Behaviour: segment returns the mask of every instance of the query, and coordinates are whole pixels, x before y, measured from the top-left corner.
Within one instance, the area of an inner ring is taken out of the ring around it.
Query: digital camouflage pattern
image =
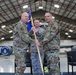
[[[16,73],[16,75],[23,75],[24,71],[22,68],[26,67],[25,60],[26,62],[25,58],[26,60],[26,50],[29,49],[28,45],[33,42],[34,42],[29,36],[27,28],[27,25],[26,24],[22,24],[24,23],[20,21],[15,25],[13,33],[14,34],[13,47],[15,58],[15,62],[17,66]]]
[[[47,62],[50,73],[50,75],[60,75],[59,62],[59,57],[60,43],[60,37],[59,28],[58,24],[54,21],[50,22],[52,23],[49,23],[47,28],[46,29],[45,36],[43,41],[45,52]]]
[[[41,69],[40,62],[37,50],[35,43],[34,42],[30,44],[31,56],[32,65],[32,69],[33,75],[42,75],[42,70]],[[44,29],[39,27],[40,28],[37,28],[36,36],[38,41],[41,42],[43,40],[44,36],[44,31],[45,33]],[[40,45],[39,48],[42,61],[43,63],[44,58],[44,54],[43,45]],[[34,39],[34,35],[32,29],[29,33],[29,36],[33,39]]]
[[[36,37],[39,42],[41,42],[43,40],[45,31],[43,28],[39,27],[38,29],[37,27]],[[33,41],[30,46],[30,48],[31,52],[37,52],[37,50],[36,45]],[[33,32],[34,31],[30,30],[29,35],[32,39],[35,39],[34,36]],[[39,47],[41,52],[42,50],[43,52],[43,45],[41,45]]]

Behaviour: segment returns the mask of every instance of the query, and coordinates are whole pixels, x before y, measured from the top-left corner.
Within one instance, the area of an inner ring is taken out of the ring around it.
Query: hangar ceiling
[[[40,21],[42,18],[44,21],[44,13],[47,11],[51,12],[53,15],[53,16],[58,24],[60,25],[60,29],[61,39],[71,39],[75,40],[76,38],[76,0],[0,0],[0,40],[4,40],[4,39],[6,40],[12,40],[12,34],[13,36],[12,32],[13,34],[13,28],[16,22],[17,23],[20,19],[21,13],[25,11],[27,11],[27,9],[24,9],[23,6],[28,5],[29,5],[30,8],[32,12],[33,18],[38,17],[40,17]],[[43,8],[44,9],[39,9],[39,6],[42,6]],[[5,38],[3,39],[1,38]]]

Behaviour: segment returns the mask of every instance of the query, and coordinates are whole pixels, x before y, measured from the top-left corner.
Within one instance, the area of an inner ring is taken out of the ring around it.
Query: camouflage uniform
[[[27,28],[27,25],[26,24],[22,24],[24,23],[20,21],[15,25],[14,31],[14,35],[13,46],[14,53],[15,55],[15,59],[18,59],[16,60],[15,60],[16,66],[17,64],[16,75],[23,75],[24,71],[23,72],[22,68],[26,67],[25,61],[26,57],[26,51],[28,48],[29,43],[34,42],[29,36]]]
[[[37,50],[35,43],[32,43],[30,46],[31,54],[32,68],[33,75],[42,75],[42,70],[41,69],[40,62]],[[37,39],[39,42],[43,40],[44,36],[44,29],[43,29],[39,27],[37,30],[36,34],[37,38]],[[43,45],[40,45],[39,48],[42,61],[43,63],[44,55]],[[29,36],[34,39],[34,36],[32,30],[29,32]]]
[[[59,62],[59,56],[60,44],[60,40],[59,27],[55,21],[51,21],[53,22],[49,23],[47,28],[46,29],[45,36],[43,41],[45,52],[47,62],[50,74],[51,75],[60,75]]]

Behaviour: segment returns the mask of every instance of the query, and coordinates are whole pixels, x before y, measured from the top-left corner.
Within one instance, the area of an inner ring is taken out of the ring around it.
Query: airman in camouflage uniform
[[[57,23],[52,19],[52,15],[48,12],[46,13],[45,14],[45,19],[47,23],[48,21],[48,27],[46,28],[45,35],[43,42],[45,51],[46,57],[47,62],[50,74],[51,75],[60,75],[59,62],[59,56],[60,44],[60,40],[59,27]]]
[[[16,70],[16,74],[14,75],[23,75],[24,73],[24,71],[26,67],[25,61],[27,60],[25,60],[26,58],[25,54],[26,56],[26,51],[28,48],[29,43],[31,43],[35,41],[33,40],[29,37],[29,36],[27,28],[27,25],[25,24],[28,20],[28,15],[29,17],[28,13],[24,12],[21,16],[21,20],[15,25],[14,30],[14,34],[13,47],[14,52],[15,56],[15,62],[17,66]]]
[[[42,75],[42,72],[40,63],[39,56],[37,50],[36,45],[33,41],[33,43],[31,43],[30,48],[31,54],[32,68],[33,75]],[[38,42],[41,42],[43,40],[44,36],[45,29],[44,31],[44,29],[39,27],[40,23],[39,20],[35,19],[34,21],[34,25],[36,29],[36,35]],[[43,45],[40,45],[39,48],[42,61],[43,63],[44,58],[44,54]],[[33,39],[34,39],[34,35],[32,29],[31,29],[29,33],[29,36]]]

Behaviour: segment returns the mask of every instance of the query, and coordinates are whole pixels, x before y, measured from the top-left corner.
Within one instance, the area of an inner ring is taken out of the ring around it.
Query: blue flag
[[[26,23],[28,26],[28,32],[29,32],[32,26],[31,19],[32,21],[32,14],[30,9],[28,9],[29,19],[30,20]]]

